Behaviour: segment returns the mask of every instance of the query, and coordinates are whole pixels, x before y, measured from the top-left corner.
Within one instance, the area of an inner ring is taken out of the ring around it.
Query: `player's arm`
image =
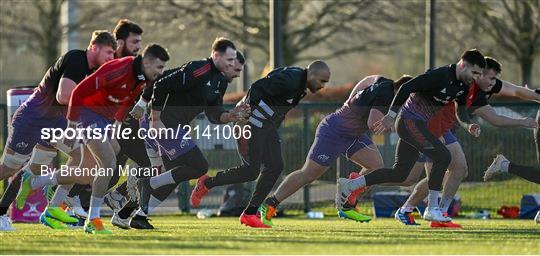
[[[377,93],[374,100],[372,104],[372,108],[370,111],[367,122],[368,126],[370,130],[375,131],[376,123],[380,120],[384,118],[384,114],[383,113],[387,112],[390,103],[394,94],[386,90],[376,90]],[[385,132],[391,131],[393,127],[389,127],[391,128],[386,130],[382,132]]]
[[[497,95],[509,97],[516,97],[524,100],[540,102],[540,94],[538,93],[534,90],[528,88],[527,85],[523,86],[518,86],[507,81],[501,80],[502,82],[502,86],[500,91]]]
[[[69,100],[68,109],[66,117],[67,121],[67,129],[75,129],[80,115],[80,111],[82,107],[82,103],[84,98],[94,94],[104,85],[104,81],[97,72],[96,72],[85,79],[76,86],[74,88]],[[75,138],[69,139],[64,136],[59,143],[59,147],[67,147],[68,149],[72,149],[75,143]]]
[[[394,97],[387,114],[395,118],[401,107],[412,93],[417,92],[425,91],[429,91],[442,84],[436,78],[437,75],[433,73],[426,73],[418,76],[410,80],[401,86]]]
[[[493,125],[499,127],[520,127],[535,128],[537,124],[534,119],[530,118],[517,119],[497,114],[492,106],[486,105],[474,110],[474,114],[480,117],[488,122]]]
[[[375,131],[375,123],[383,118],[384,116],[383,111],[382,113],[379,109],[373,108],[370,111],[369,116],[367,122],[367,124],[370,130]]]
[[[130,99],[123,102],[122,104],[115,113],[114,118],[116,122],[123,122],[123,121],[126,117],[126,115],[129,109],[132,105],[134,98],[130,97]]]
[[[72,92],[77,85],[77,83],[72,80],[68,78],[62,77],[60,80],[58,89],[56,95],[56,99],[61,105],[65,105],[69,104],[70,99]]]
[[[436,89],[436,86],[441,86],[442,83],[438,81],[437,76],[438,75],[433,72],[420,75],[410,80],[401,86],[394,97],[387,113],[384,117],[375,124],[375,134],[381,134],[390,129],[394,126],[395,119],[401,107],[409,97],[411,93]]]
[[[68,54],[65,58],[66,58],[65,69],[59,82],[58,89],[56,95],[56,100],[62,105],[68,105],[70,100],[71,95],[74,89],[86,76],[86,61],[78,59],[73,56]]]
[[[225,91],[223,91],[220,96],[216,101],[209,103],[209,106],[205,109],[205,113],[211,123],[218,124],[222,124],[230,122],[238,122],[243,121],[249,116],[250,112],[249,105],[245,104],[240,104],[234,108],[228,111],[223,108],[223,98]],[[220,82],[225,83],[227,82],[224,79]]]
[[[148,107],[148,103],[151,100],[153,92],[153,86],[146,86],[140,96],[139,99],[132,109],[129,113],[132,117],[138,120],[141,119],[146,112]]]
[[[466,98],[467,94],[465,93],[464,93],[456,99],[455,106],[455,111],[457,120],[459,124],[462,128],[466,130],[472,135],[476,137],[479,137],[480,133],[480,127],[479,125],[475,123],[471,123],[470,117],[467,110],[466,102]]]
[[[89,96],[94,94],[101,88],[105,86],[105,81],[101,77],[101,73],[100,75],[99,71],[89,76],[76,86],[71,94],[68,106],[68,110],[66,118],[70,121],[76,122],[79,118],[80,110],[82,105],[83,99]]]

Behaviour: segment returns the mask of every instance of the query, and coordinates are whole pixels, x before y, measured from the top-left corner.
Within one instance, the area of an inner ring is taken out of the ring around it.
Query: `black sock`
[[[151,192],[151,195],[160,201],[164,201],[175,189],[178,186],[175,184],[168,184],[170,185],[165,185],[160,187],[156,189]]]
[[[246,208],[244,212],[245,212],[246,215],[255,215],[257,213],[258,209],[258,207],[250,206]]]
[[[265,203],[276,208],[278,207],[280,203],[275,196],[272,196],[268,198],[265,201]]]
[[[130,200],[118,213],[119,217],[123,219],[125,219],[129,218],[134,211],[139,207],[138,203],[135,201]]]

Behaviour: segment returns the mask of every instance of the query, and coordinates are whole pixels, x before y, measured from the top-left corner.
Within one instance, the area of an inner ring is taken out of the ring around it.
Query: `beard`
[[[125,46],[122,50],[122,57],[132,56],[136,56],[138,54],[130,51],[129,51]]]

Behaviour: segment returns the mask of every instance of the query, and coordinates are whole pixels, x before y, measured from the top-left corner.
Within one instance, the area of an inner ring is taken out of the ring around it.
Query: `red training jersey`
[[[72,93],[69,104],[67,116],[68,120],[75,121],[79,120],[80,111],[82,107],[87,108],[110,120],[122,121],[135,99],[142,91],[146,85],[147,79],[142,71],[142,56],[131,56],[112,60],[103,65],[95,72],[86,78],[76,86]]]

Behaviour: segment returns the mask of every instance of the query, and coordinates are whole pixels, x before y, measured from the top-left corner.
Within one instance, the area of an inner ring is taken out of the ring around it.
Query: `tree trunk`
[[[522,75],[522,84],[526,84],[530,86],[532,85],[532,70],[534,62],[534,60],[532,56],[528,55],[527,56],[523,56],[520,60],[520,64]]]

